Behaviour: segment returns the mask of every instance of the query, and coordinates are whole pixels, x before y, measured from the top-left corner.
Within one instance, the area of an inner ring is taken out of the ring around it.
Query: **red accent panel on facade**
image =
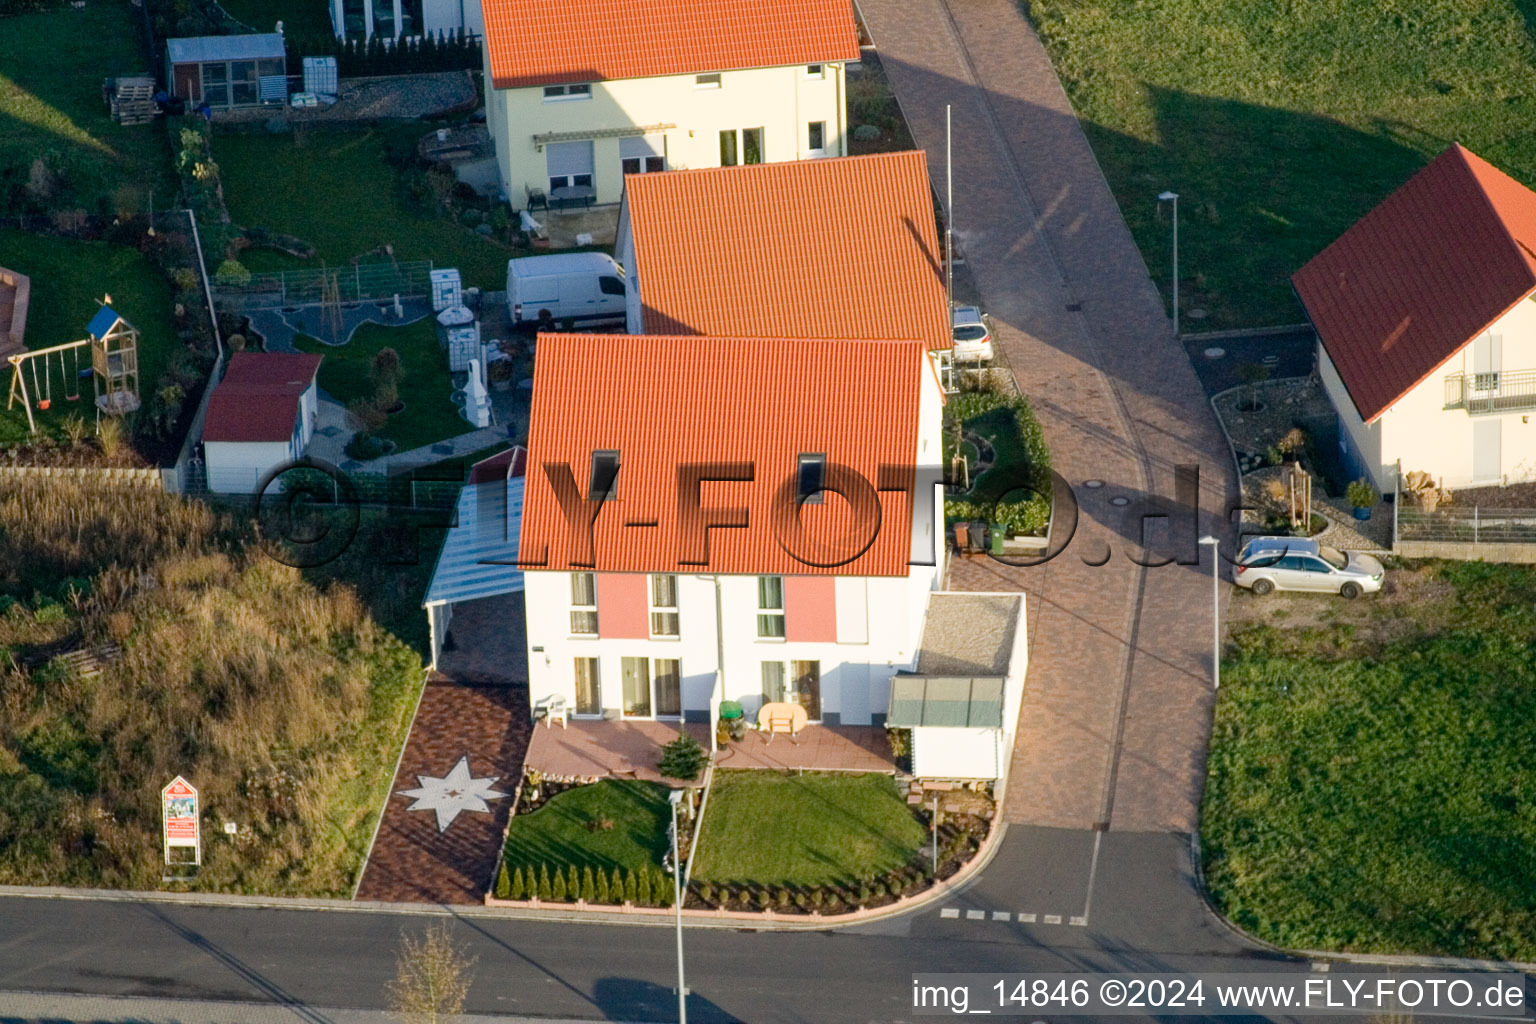
[[[649,639],[648,575],[644,574],[598,573],[596,578],[599,630],[599,637],[606,639]]]
[[[825,642],[836,642],[836,617],[835,578],[826,576],[788,576],[783,579],[786,641]]]

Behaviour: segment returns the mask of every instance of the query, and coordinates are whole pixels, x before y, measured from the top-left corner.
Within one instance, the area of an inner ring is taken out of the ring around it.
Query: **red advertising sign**
[[[161,791],[165,841],[168,863],[170,847],[192,847],[196,851],[199,845],[198,791],[179,775]]]

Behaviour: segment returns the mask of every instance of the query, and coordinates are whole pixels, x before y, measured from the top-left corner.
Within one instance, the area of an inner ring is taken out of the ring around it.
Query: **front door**
[[[819,721],[822,717],[819,661],[791,661],[792,685],[790,699],[804,708],[810,721]]]
[[[1501,479],[1501,422],[1498,418],[1474,419],[1472,426],[1473,447],[1472,458],[1472,473],[1474,482],[1483,483],[1493,482]]]

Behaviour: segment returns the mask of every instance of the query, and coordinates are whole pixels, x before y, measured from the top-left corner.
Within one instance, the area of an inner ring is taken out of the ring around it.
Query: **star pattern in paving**
[[[472,778],[467,755],[459,760],[446,777],[438,778],[422,775],[417,776],[420,788],[402,791],[396,794],[413,798],[415,802],[409,807],[410,811],[435,810],[439,832],[445,832],[461,811],[488,813],[490,809],[486,801],[506,798],[507,794],[490,788],[500,777]]]

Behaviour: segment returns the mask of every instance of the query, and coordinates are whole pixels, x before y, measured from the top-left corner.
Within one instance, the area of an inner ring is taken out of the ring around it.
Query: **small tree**
[[[252,276],[249,270],[236,260],[230,259],[222,262],[215,273],[215,282],[220,285],[228,287],[244,287],[250,284]]]
[[[1371,508],[1376,504],[1380,496],[1374,487],[1366,478],[1362,477],[1348,484],[1346,488],[1346,499],[1353,508]]]
[[[527,898],[528,888],[521,866],[513,870],[510,886],[510,898],[514,900],[523,900]]]
[[[637,873],[636,897],[635,902],[640,905],[650,905],[653,901],[651,873],[649,869],[644,869]]]
[[[557,870],[554,874],[551,890],[551,897],[554,902],[564,902],[567,898],[567,890],[565,873]]]
[[[552,882],[548,868],[546,864],[540,864],[538,876],[538,898],[545,901],[552,901],[554,897]]]
[[[653,882],[652,889],[655,900],[661,907],[672,907],[674,900],[674,886],[672,877],[658,869],[652,868]],[[728,901],[730,897],[730,889],[725,889],[722,893],[722,902]]]
[[[589,865],[583,867],[581,881],[581,898],[588,904],[596,902],[597,892],[593,869]]]
[[[699,743],[689,735],[683,734],[676,739],[665,745],[657,767],[661,776],[688,781],[692,781],[698,778],[708,760],[708,756]]]
[[[1243,411],[1253,411],[1258,407],[1257,385],[1269,379],[1271,372],[1269,367],[1261,364],[1251,363],[1243,363],[1238,366],[1236,370],[1238,377],[1244,388],[1244,399],[1239,408]]]
[[[402,366],[400,357],[397,351],[391,347],[386,347],[379,350],[372,359],[370,370],[370,376],[376,387],[383,383],[387,382],[398,386],[402,377]]]
[[[610,900],[614,903],[622,903],[626,897],[623,877],[618,868],[614,867],[610,872],[609,885]]]
[[[594,891],[594,901],[599,904],[607,904],[612,902],[608,874],[600,869],[596,873]]]
[[[568,899],[574,901],[580,897],[581,891],[581,882],[580,873],[576,865],[572,864],[567,867],[565,875]]]
[[[446,923],[431,926],[419,939],[402,932],[396,977],[386,986],[391,1010],[408,1024],[439,1024],[460,1014],[469,988],[475,959],[453,942]]]
[[[500,899],[511,899],[512,883],[505,860],[502,860],[499,870],[495,890],[496,897]]]
[[[625,901],[634,904],[638,903],[638,884],[633,869],[627,869],[624,876],[623,890]]]

